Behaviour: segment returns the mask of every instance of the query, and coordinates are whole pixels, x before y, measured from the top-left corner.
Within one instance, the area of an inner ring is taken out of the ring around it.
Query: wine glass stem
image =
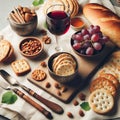
[[[55,50],[58,52],[62,51],[62,49],[59,45],[58,40],[58,36],[56,35],[55,34],[56,44]]]

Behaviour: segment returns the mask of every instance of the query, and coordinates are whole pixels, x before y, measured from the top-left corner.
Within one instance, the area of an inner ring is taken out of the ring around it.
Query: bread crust
[[[101,29],[101,30],[105,35],[109,37],[111,41],[117,45],[119,48],[120,46],[120,37],[119,33],[120,29],[120,17],[118,16],[109,9],[106,7],[102,5],[95,3],[88,3],[90,4],[86,4],[83,8],[83,13],[84,15],[88,20],[91,24],[95,25],[99,25]]]

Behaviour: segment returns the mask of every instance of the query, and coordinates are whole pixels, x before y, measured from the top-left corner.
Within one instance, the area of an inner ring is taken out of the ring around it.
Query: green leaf
[[[88,102],[84,102],[80,104],[81,108],[86,111],[89,111],[90,109],[89,103]]]
[[[44,0],[34,0],[32,4],[35,6],[37,6],[44,3]]]
[[[2,97],[2,102],[1,100],[2,103],[11,104],[15,103],[17,99],[17,97],[14,93],[13,95],[13,92],[9,91],[9,92],[4,93]]]

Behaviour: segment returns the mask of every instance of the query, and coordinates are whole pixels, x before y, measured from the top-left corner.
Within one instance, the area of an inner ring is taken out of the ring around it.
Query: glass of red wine
[[[62,51],[64,50],[62,48],[61,45],[58,44],[58,36],[65,34],[69,29],[70,25],[70,13],[69,8],[67,12],[64,11],[64,8],[65,6],[61,4],[56,4],[51,6],[47,9],[46,24],[48,29],[50,33],[54,34],[55,35],[56,43],[49,48],[48,53],[50,53],[50,54]]]

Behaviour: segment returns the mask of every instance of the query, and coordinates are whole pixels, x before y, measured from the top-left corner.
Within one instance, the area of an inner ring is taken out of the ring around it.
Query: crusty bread
[[[106,35],[110,37],[111,41],[115,43],[119,48],[120,46],[120,37],[119,33],[120,29],[120,17],[119,17],[115,14],[109,9],[101,5],[94,3],[88,3],[90,4],[86,4],[83,8],[83,13],[88,20],[90,22],[94,25],[99,25],[101,27],[101,31]]]

